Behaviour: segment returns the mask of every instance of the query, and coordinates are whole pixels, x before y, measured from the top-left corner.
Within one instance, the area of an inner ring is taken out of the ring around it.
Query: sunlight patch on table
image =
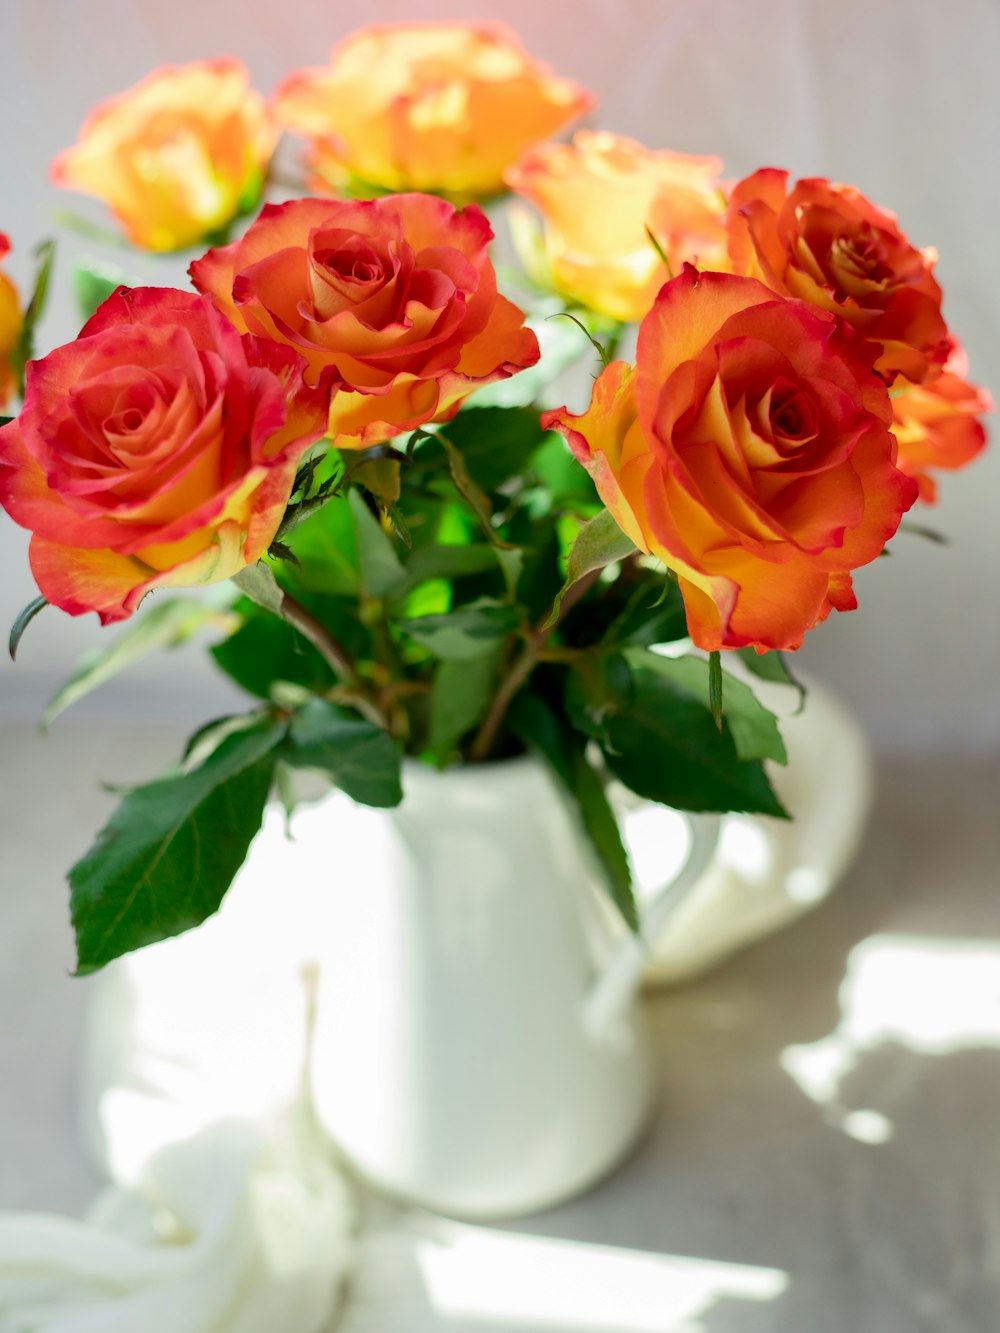
[[[842,1086],[866,1054],[891,1042],[919,1055],[939,1056],[970,1049],[1000,1049],[1000,943],[956,938],[939,939],[889,934],[869,936],[852,950],[840,991],[841,1019],[834,1031],[819,1041],[786,1047],[780,1058],[781,1065],[807,1097],[823,1107],[829,1122],[862,1143],[886,1143],[894,1131],[890,1120],[878,1111],[864,1108],[850,1109],[842,1102]]]
[[[697,1333],[691,1321],[724,1300],[771,1301],[787,1290],[788,1276],[785,1271],[494,1231],[445,1223],[440,1234],[417,1244],[417,1259],[431,1304],[441,1315],[525,1324],[535,1328],[553,1328],[606,1333]]]

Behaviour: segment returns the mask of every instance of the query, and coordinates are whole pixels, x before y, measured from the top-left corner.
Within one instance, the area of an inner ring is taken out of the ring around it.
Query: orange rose
[[[83,127],[78,143],[58,156],[51,171],[57,184],[99,197],[112,209],[136,246],[155,251],[175,251],[201,242],[256,204],[276,138],[260,96],[249,87],[247,70],[237,59],[221,59],[158,69],[131,89],[95,108]]]
[[[615,361],[598,377],[589,411],[577,417],[562,409],[546,415],[543,424],[563,432],[622,529],[643,551],[654,553],[679,575],[693,642],[707,650],[753,646],[759,650],[798,648],[805,634],[831,611],[855,607],[849,571],[876,558],[916,495],[916,484],[895,467],[896,444],[888,429],[892,414],[885,385],[871,369],[879,347],[861,339],[842,321],[803,302],[780,299],[754,279],[695,271],[691,266],[664,287],[640,328],[635,367]]]
[[[17,381],[11,362],[11,355],[16,347],[21,333],[23,318],[16,288],[6,274],[0,273],[0,407],[4,406],[14,394]],[[0,262],[10,252],[9,238],[0,232]]]
[[[529,57],[512,31],[497,23],[416,23],[364,28],[333,49],[328,67],[302,70],[290,76],[275,95],[274,114],[281,124],[312,139],[311,163],[320,181],[335,191],[352,187],[355,193],[416,190],[440,193],[460,201],[501,191],[503,171],[529,146],[549,136],[590,108],[594,100],[575,83],[558,77]]]
[[[877,370],[890,382],[898,372],[919,383],[933,364],[943,362],[948,353],[947,329],[941,314],[942,292],[932,273],[936,252],[914,248],[900,230],[894,215],[871,204],[857,189],[820,179],[801,180],[787,193],[788,172],[764,168],[738,183],[732,191],[728,216],[729,246],[733,270],[758,278],[779,294],[800,298],[843,317],[866,337],[883,344]]]
[[[473,204],[460,211],[444,200],[414,193],[364,202],[304,199],[267,207],[238,243],[211,251],[190,267],[195,287],[210,294],[236,327],[292,346],[307,360],[307,383],[321,383],[330,396],[329,433],[339,448],[365,447],[429,422],[447,420],[472,391],[535,363],[540,353],[535,335],[523,327],[524,313],[497,292],[496,277],[486,249],[493,234],[481,210]]]
[[[986,432],[977,416],[994,408],[990,394],[966,380],[967,360],[963,350],[956,341],[944,367],[918,387],[901,378],[895,382],[891,393],[894,416],[892,428],[899,446],[898,467],[918,481],[921,501],[933,504],[937,497],[936,482],[927,469],[957,470],[973,459],[986,445]]]
[[[24,407],[19,417],[0,431],[0,502],[14,520],[31,531],[30,565],[41,592],[51,603],[74,615],[96,610],[105,624],[129,616],[152,587],[197,585],[225,579],[259,558],[271,543],[286,507],[301,453],[322,434],[322,414],[301,381],[301,360],[286,347],[238,335],[206,298],[167,289],[121,288],[102,305],[74,341],[29,364]]]
[[[669,275],[645,231],[651,229],[676,273],[687,260],[705,268],[719,268],[725,258],[725,197],[717,179],[722,167],[720,159],[649,150],[635,141],[605,132],[579,131],[570,145],[550,144],[537,148],[506,174],[508,184],[539,207],[545,226],[541,238],[522,215],[515,219],[515,238],[531,275],[578,303],[623,322],[638,320],[648,311],[658,290]]]

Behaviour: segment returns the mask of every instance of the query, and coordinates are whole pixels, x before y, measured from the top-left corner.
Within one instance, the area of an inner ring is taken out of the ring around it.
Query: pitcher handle
[[[639,930],[628,933],[616,946],[585,1000],[583,1015],[584,1026],[590,1036],[604,1038],[631,1001],[640,982],[650,949],[672,916],[693,888],[700,882],[714,855],[718,844],[721,820],[719,814],[700,814],[678,811],[688,826],[689,844],[685,860],[672,877],[649,897],[639,916]],[[620,808],[627,804],[646,804],[625,789],[624,796],[612,801]]]

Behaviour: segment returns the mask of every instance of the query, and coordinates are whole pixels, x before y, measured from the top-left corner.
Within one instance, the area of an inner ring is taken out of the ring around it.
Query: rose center
[[[341,289],[347,286],[368,285],[381,281],[384,275],[383,267],[376,253],[369,246],[359,245],[318,253],[315,257],[317,265],[331,284]]]
[[[891,279],[892,271],[885,259],[885,250],[882,240],[874,228],[867,224],[863,224],[850,233],[837,237],[831,247],[831,264],[837,278],[838,299],[842,299],[841,292],[845,283],[861,281],[874,284],[883,284]],[[844,295],[850,294],[844,289]]]
[[[106,405],[107,410],[96,415],[99,435],[103,437],[113,457],[118,458],[121,449],[129,451],[136,446],[135,438],[146,426],[150,413],[155,411],[156,399],[148,384],[132,384],[118,394],[116,401]]]
[[[110,428],[117,433],[132,433],[142,425],[144,418],[142,412],[137,408],[133,407],[128,409],[116,420],[109,423]]]
[[[783,453],[793,452],[815,439],[818,429],[818,422],[816,406],[811,397],[800,390],[793,389],[774,396],[770,405],[769,422],[773,443]]]

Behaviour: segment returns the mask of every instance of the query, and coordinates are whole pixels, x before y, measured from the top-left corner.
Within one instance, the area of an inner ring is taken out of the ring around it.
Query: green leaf
[[[676,808],[699,811],[740,811],[785,817],[785,813],[772,790],[760,761],[740,759],[728,722],[718,731],[708,708],[660,669],[643,666],[632,669],[633,693],[627,709],[608,717],[603,743],[608,768],[636,794]]]
[[[913,522],[909,520],[903,520],[899,526],[899,531],[908,533],[922,538],[938,545],[946,546],[950,544],[950,539],[943,533],[927,525]]]
[[[359,481],[379,502],[385,509],[399,501],[401,493],[401,460],[396,456],[368,459],[362,456],[364,460],[351,470],[350,477]]]
[[[321,507],[296,525],[291,545],[299,562],[298,568],[284,565],[279,569],[281,585],[306,600],[311,593],[356,597],[360,588],[359,550],[353,511],[348,499],[341,497],[326,500],[320,497]]]
[[[630,596],[624,608],[608,626],[601,641],[608,647],[650,646],[671,643],[687,637],[688,632],[682,596],[676,585],[656,574],[655,579],[646,577]]]
[[[285,836],[290,839],[294,836],[291,824],[291,820],[298,804],[298,793],[293,778],[292,771],[287,764],[279,758],[275,765],[274,780],[274,797],[281,804],[285,817]]]
[[[297,557],[294,552],[285,542],[274,539],[267,549],[267,554],[272,560],[287,562],[299,567],[299,562]]]
[[[584,751],[576,750],[574,756],[574,763],[572,792],[578,803],[584,824],[603,867],[612,898],[630,929],[638,930],[638,915],[632,885],[628,856],[623,844],[617,819],[608,800],[603,781],[588,761]]]
[[[343,482],[345,471],[342,455],[331,448],[329,439],[323,439],[313,444],[306,452],[297,470],[290,497],[271,546],[281,542],[303,522],[340,497],[338,488]]]
[[[179,771],[200,765],[217,750],[224,740],[234,733],[255,729],[266,715],[259,710],[254,710],[249,713],[224,715],[210,720],[196,729],[186,741]]]
[[[372,514],[359,491],[351,490],[348,499],[354,522],[362,590],[365,596],[375,599],[390,598],[407,584],[407,575],[390,538],[382,528],[377,518]]]
[[[708,702],[710,711],[717,727],[721,733],[723,722],[723,677],[720,652],[716,650],[709,653],[708,662]]]
[[[73,281],[78,307],[83,320],[87,321],[101,304],[120,286],[133,284],[123,270],[116,266],[89,256],[80,256],[73,263]]]
[[[25,366],[34,356],[36,330],[46,304],[55,256],[55,242],[49,239],[41,242],[35,249],[34,253],[37,263],[32,294],[27,305],[17,342],[9,354],[8,359],[15,372],[22,388]]]
[[[251,694],[264,699],[270,698],[273,684],[278,681],[291,682],[315,693],[325,692],[337,683],[336,676],[316,648],[285,620],[272,616],[252,615],[235,633],[210,649],[212,657],[224,672]]]
[[[446,614],[450,611],[453,600],[453,588],[451,582],[444,579],[429,579],[419,583],[397,604],[400,617],[418,618],[428,615]]]
[[[781,651],[773,650],[759,654],[751,647],[736,650],[744,666],[754,675],[761,679],[794,687],[799,693],[799,713],[804,706],[808,690],[796,678],[789,667],[785,656]]]
[[[512,547],[494,547],[495,557],[500,566],[504,579],[509,600],[514,603],[517,598],[517,587],[525,564],[525,554],[522,548]]]
[[[411,585],[416,585],[427,580],[441,578],[452,580],[463,576],[491,572],[497,568],[497,551],[486,543],[474,543],[467,545],[430,545],[414,551],[405,562]]]
[[[600,506],[600,501],[590,475],[574,456],[562,436],[551,433],[535,454],[532,461],[532,469],[547,493],[561,502],[574,502],[578,504]]]
[[[565,582],[557,595],[547,624],[551,625],[557,620],[562,601],[569,589],[587,574],[634,553],[636,549],[633,541],[620,529],[609,510],[603,510],[582,527],[569,554]]]
[[[430,697],[428,747],[438,762],[444,763],[450,758],[462,737],[482,720],[492,699],[500,657],[499,646],[494,647],[467,660],[442,660],[435,671]]]
[[[39,596],[26,605],[15,619],[10,631],[8,647],[10,657],[12,661],[16,659],[16,655],[23,635],[28,626],[41,610],[49,604],[46,598]]]
[[[521,558],[516,584],[516,600],[525,618],[533,624],[540,622],[548,615],[564,579],[557,534],[557,519],[552,513],[545,511],[536,515],[522,508],[514,511],[507,528],[509,539],[517,545],[517,553]]]
[[[446,613],[397,620],[399,628],[441,660],[466,662],[491,650],[497,642],[518,627],[518,615],[515,608],[488,598],[480,599]]]
[[[254,565],[245,567],[234,575],[231,580],[249,600],[277,616],[281,617],[284,594],[276,580],[272,567],[262,562],[258,562]]]
[[[383,501],[384,512],[391,525],[396,536],[408,549],[412,549],[413,543],[412,533],[408,522],[398,505],[391,501]]]
[[[604,655],[599,646],[588,652],[581,652],[574,659],[567,678],[564,702],[568,716],[578,731],[597,740],[603,739],[606,723],[609,716],[628,707],[633,688],[631,671],[625,658],[619,653]]]
[[[638,921],[629,864],[616,818],[608,802],[602,779],[587,760],[585,744],[565,719],[533,690],[522,690],[512,703],[507,720],[511,730],[546,761],[571,801],[571,807],[590,843],[605,886],[630,928],[637,929]]]
[[[250,842],[259,829],[274,770],[276,748],[285,729],[270,721],[229,737],[200,767],[132,789],[124,798],[91,849],[69,872],[72,917],[77,939],[78,975],[94,972],[121,954],[190,929],[215,912],[247,853]]]
[[[529,407],[480,407],[475,399],[461,411],[443,428],[442,433],[460,454],[468,473],[478,486],[487,491],[496,490],[504,482],[522,471],[546,434],[542,429],[538,411]]]
[[[83,657],[75,673],[46,706],[41,719],[43,727],[48,727],[62,711],[155,649],[173,648],[185,642],[204,625],[221,620],[220,612],[192,598],[170,598],[153,604],[139,613],[109,646],[100,648]]]
[[[783,765],[787,763],[787,754],[775,715],[759,701],[750,686],[726,671],[724,721],[730,730],[739,757],[744,760],[769,759]],[[711,711],[711,663],[694,655],[669,657],[639,649],[626,651],[625,657],[631,667],[655,671]]]
[[[95,223],[70,210],[60,208],[53,211],[51,216],[54,223],[90,240],[98,244],[124,250],[130,248],[130,242],[119,232]]]
[[[292,719],[287,742],[280,755],[293,767],[322,769],[334,784],[359,803],[377,807],[393,807],[402,800],[400,769],[402,752],[400,744],[379,727],[328,701],[316,698],[309,701],[296,712]]]
[[[487,495],[470,475],[461,452],[452,443],[446,435],[440,433],[437,437],[445,449],[452,479],[459,493],[472,509],[480,523],[481,528],[492,545],[503,548],[509,545],[499,537],[493,524],[493,508]]]

